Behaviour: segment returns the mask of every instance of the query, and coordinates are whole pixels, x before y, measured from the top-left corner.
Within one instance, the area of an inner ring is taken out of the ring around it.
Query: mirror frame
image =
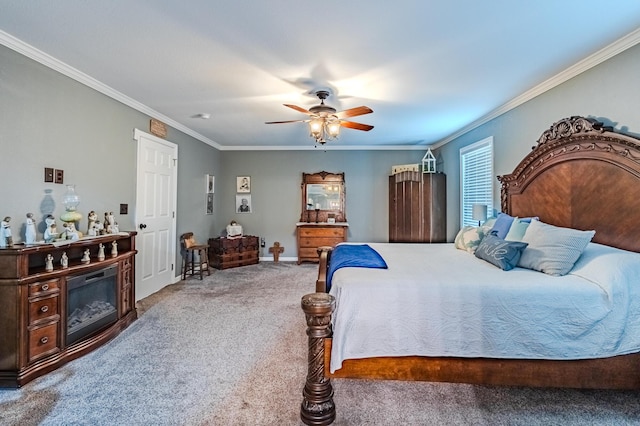
[[[302,178],[301,191],[302,195],[301,200],[301,211],[300,222],[313,223],[317,222],[326,223],[330,213],[334,215],[336,223],[347,222],[346,215],[346,193],[344,173],[333,173],[322,171],[315,173],[303,173]],[[341,189],[340,194],[340,201],[341,209],[335,210],[319,210],[317,216],[315,210],[307,210],[307,202],[308,198],[307,189],[307,184],[340,184]]]

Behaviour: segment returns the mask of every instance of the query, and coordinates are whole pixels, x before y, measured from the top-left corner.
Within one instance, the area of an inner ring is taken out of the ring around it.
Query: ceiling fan
[[[317,143],[324,144],[327,140],[331,140],[337,138],[342,127],[365,131],[371,130],[374,126],[346,120],[342,118],[352,117],[371,113],[374,111],[368,107],[363,106],[352,108],[338,112],[332,107],[325,104],[324,100],[328,98],[331,93],[327,90],[318,90],[315,94],[321,100],[320,104],[312,107],[308,110],[295,105],[285,104],[285,106],[310,116],[310,118],[305,120],[295,120],[268,122],[264,124],[275,124],[301,122],[308,122],[309,124],[311,137],[315,139]]]

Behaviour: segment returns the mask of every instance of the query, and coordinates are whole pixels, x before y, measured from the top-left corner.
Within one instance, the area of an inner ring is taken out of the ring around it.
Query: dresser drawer
[[[33,328],[29,330],[29,352],[28,350],[29,363],[39,358],[59,351],[58,342],[58,327],[59,323],[55,322],[41,327]]]
[[[314,227],[312,228],[299,228],[298,232],[299,232],[300,237],[337,237],[344,238],[344,228],[340,227]]]
[[[313,226],[298,226],[297,231],[298,264],[304,261],[318,262],[319,256],[317,252],[318,248],[324,246],[334,247],[338,244],[347,240],[347,230],[346,226],[324,225],[317,225]]]
[[[312,248],[302,248],[302,246],[299,250],[298,257],[308,259],[312,258],[316,259],[319,258],[318,252],[316,247]]]
[[[305,238],[300,238],[300,248],[307,247],[311,247],[330,246],[332,247],[339,243],[343,241],[343,238],[329,237],[321,237],[313,238],[309,237]]]
[[[59,279],[50,280],[29,284],[29,296],[39,295],[43,293],[55,293],[59,292]]]
[[[29,323],[32,324],[49,318],[58,315],[58,294],[43,298],[37,299],[29,302]]]

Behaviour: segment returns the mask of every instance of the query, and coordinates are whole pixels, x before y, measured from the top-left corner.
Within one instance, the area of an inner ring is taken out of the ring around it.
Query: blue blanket
[[[366,244],[361,245],[343,244],[336,247],[331,254],[327,276],[327,292],[330,290],[332,277],[335,271],[344,267],[353,267],[374,268],[387,269],[387,264],[379,253]]]

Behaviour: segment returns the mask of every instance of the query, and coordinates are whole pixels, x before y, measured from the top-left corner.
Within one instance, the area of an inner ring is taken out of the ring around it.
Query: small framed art
[[[240,193],[250,193],[251,191],[251,180],[250,176],[237,176],[237,192]]]
[[[206,196],[206,214],[210,215],[213,214],[213,206],[214,194],[212,193],[207,193]]]
[[[214,175],[206,174],[205,177],[206,188],[206,192],[207,194],[214,193],[214,189],[215,179]]]
[[[252,211],[251,200],[251,195],[247,194],[245,195],[236,195],[236,212],[239,213],[251,213]]]

